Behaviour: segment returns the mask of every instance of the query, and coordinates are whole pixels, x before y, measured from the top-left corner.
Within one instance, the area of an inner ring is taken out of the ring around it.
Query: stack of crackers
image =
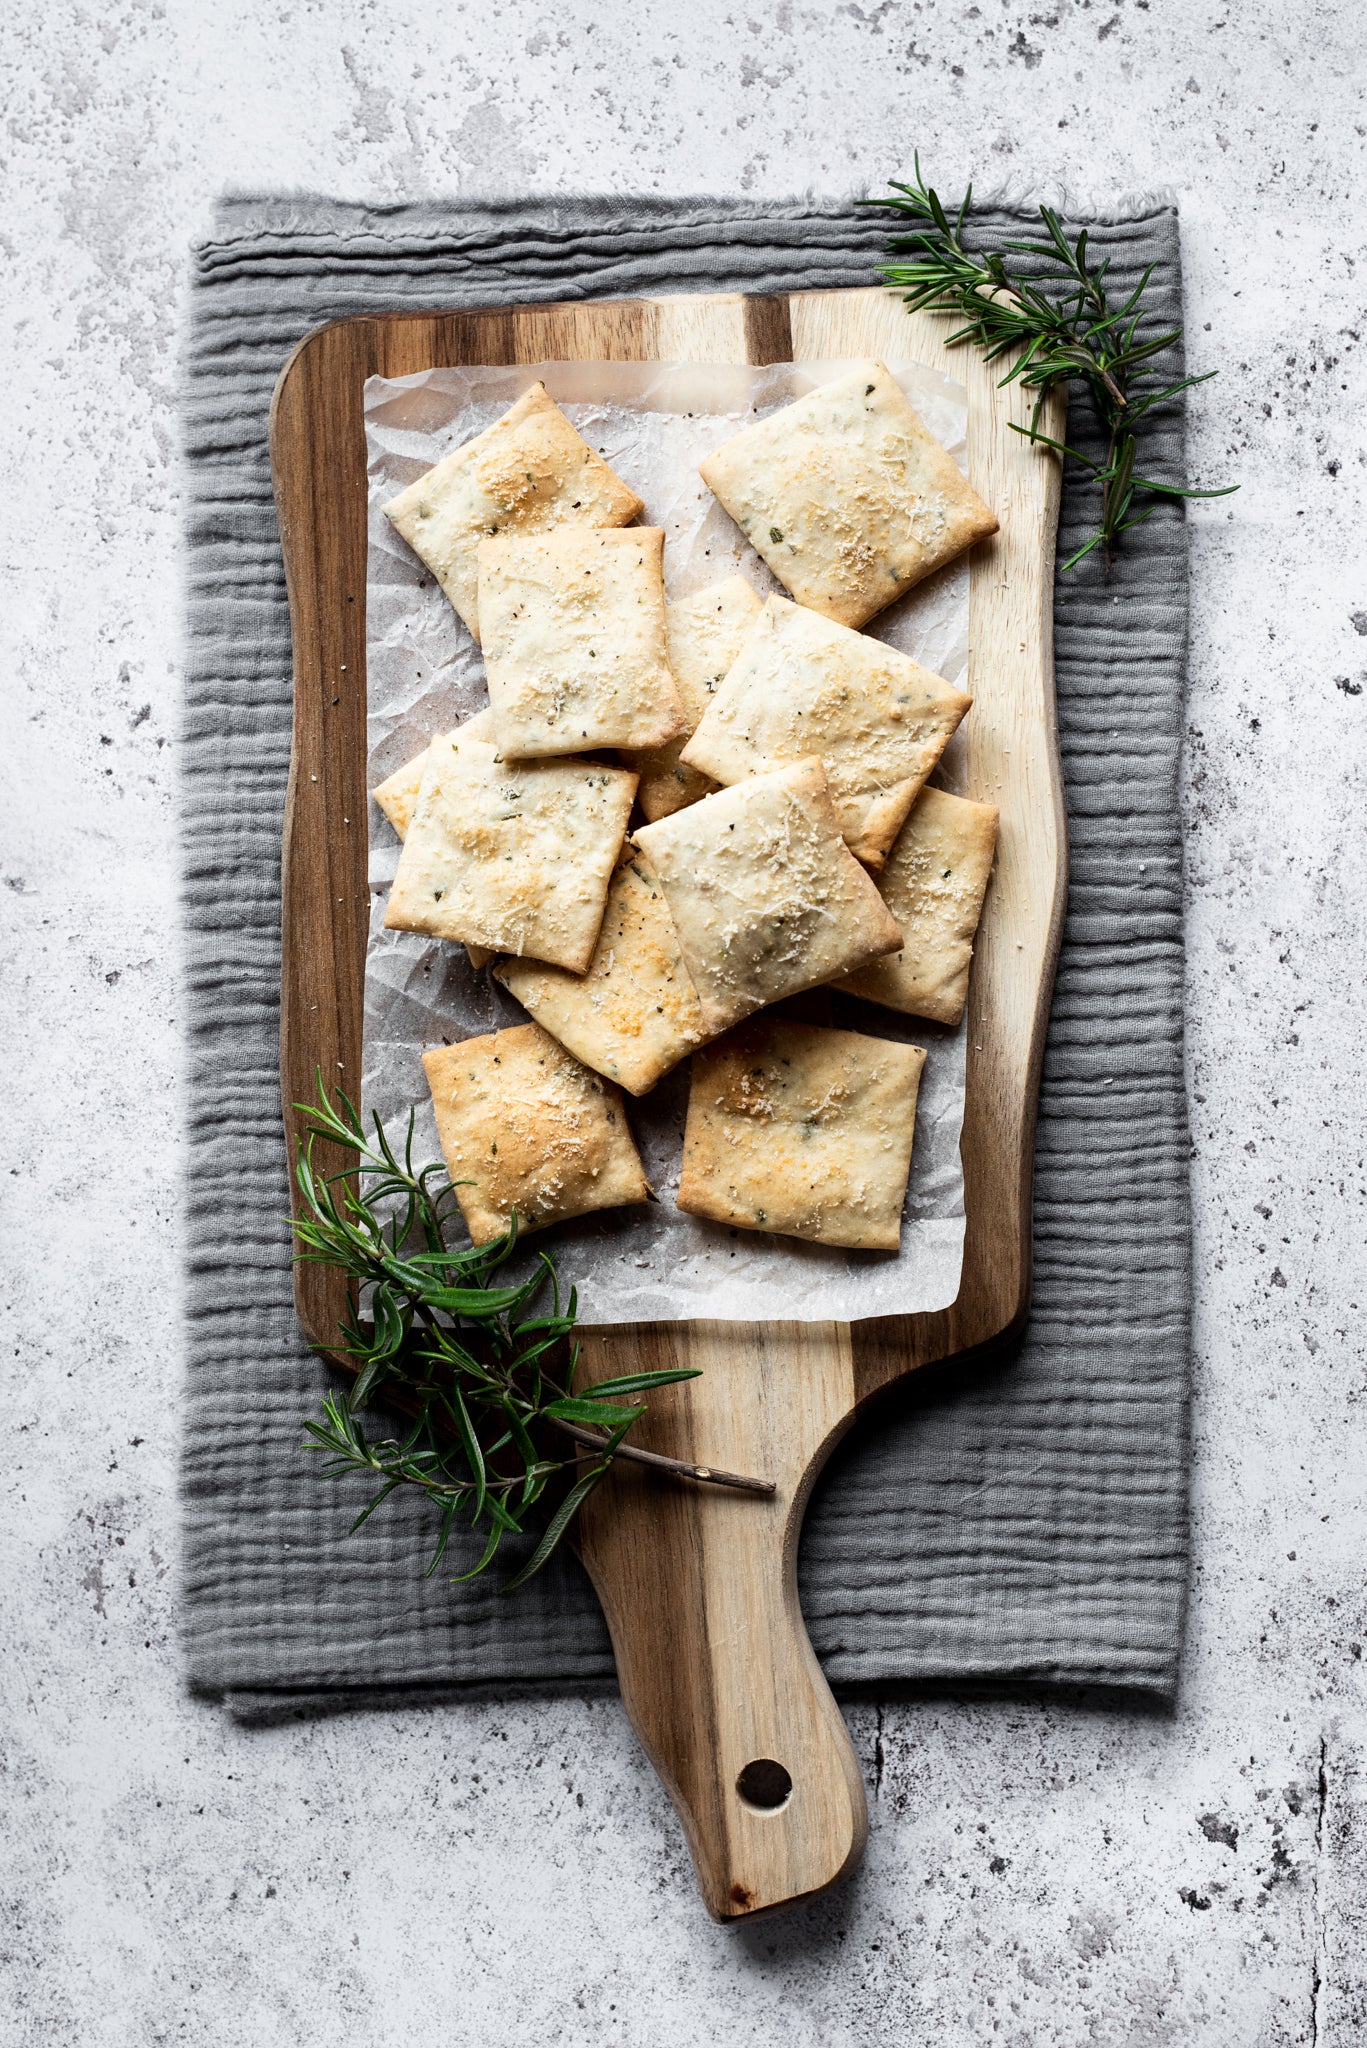
[[[484,653],[490,708],[433,742],[373,793],[403,843],[385,925],[461,944],[519,1001],[532,1022],[423,1053],[441,1144],[473,1242],[651,1198],[625,1106],[692,1059],[678,1208],[724,1224],[845,1247],[898,1248],[924,1049],[773,1013],[773,1005],[825,985],[949,1027],[959,1022],[996,840],[997,810],[926,785],[971,698],[860,628],[907,590],[998,526],[882,364],[870,362],[737,433],[701,465],[702,477],[789,595],[762,599],[742,575],[666,602],[663,530],[635,523],[645,506],[536,383],[494,426],[449,454],[383,509],[448,597]]]

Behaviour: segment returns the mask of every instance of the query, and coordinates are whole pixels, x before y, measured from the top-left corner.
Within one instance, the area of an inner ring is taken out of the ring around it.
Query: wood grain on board
[[[967,1094],[963,1138],[967,1238],[960,1296],[946,1312],[849,1324],[659,1323],[585,1332],[583,1377],[686,1362],[703,1376],[655,1395],[635,1439],[650,1448],[774,1480],[772,1499],[689,1485],[621,1464],[583,1509],[577,1544],[608,1615],[625,1705],[682,1818],[707,1907],[721,1919],[751,1916],[823,1890],[858,1862],[867,1828],[862,1782],[843,1722],[813,1655],[797,1603],[796,1552],[807,1496],[827,1455],[862,1405],[915,1367],[997,1342],[1022,1323],[1029,1297],[1031,1179],[1035,1101],[1065,890],[1065,833],[1053,704],[1052,589],[1058,465],[1010,430],[1024,406],[969,349],[946,353],[943,324],[874,289],[759,299],[725,295],[355,318],[324,326],[299,346],[281,374],[272,411],[271,450],[294,636],[294,742],[284,844],[281,1054],[286,1123],[294,1136],[293,1102],[312,1099],[315,1072],[358,1092],[368,903],[365,684],[366,471],[362,405],[363,381],[450,364],[604,360],[757,362],[880,356],[943,367],[969,387],[969,477],[1001,519],[1001,533],[975,551],[970,573],[971,713],[966,723],[966,793],[1001,806],[1001,840],[970,981]],[[339,1274],[304,1265],[295,1292],[304,1333],[327,1349],[346,1299]]]

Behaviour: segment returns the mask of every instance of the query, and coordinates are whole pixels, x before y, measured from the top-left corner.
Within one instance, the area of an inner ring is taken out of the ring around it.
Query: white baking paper
[[[761,594],[781,588],[697,476],[697,461],[743,425],[851,367],[835,363],[769,366],[596,363],[450,368],[366,383],[365,416],[370,476],[367,592],[369,788],[488,701],[480,652],[438,585],[383,517],[380,505],[456,446],[488,427],[538,377],[581,432],[645,501],[644,522],[664,527],[666,588],[671,599],[740,570]],[[964,1230],[960,1145],[966,1036],[843,997],[817,994],[800,1014],[927,1047],[901,1247],[898,1253],[849,1251],[720,1226],[684,1214],[675,1207],[688,1083],[687,1063],[644,1098],[628,1098],[630,1120],[657,1201],[555,1225],[532,1241],[555,1252],[562,1275],[578,1287],[581,1318],[590,1324],[683,1318],[845,1320],[946,1308],[958,1292]],[[462,947],[382,927],[400,842],[374,803],[370,805],[371,922],[365,984],[363,1103],[399,1131],[415,1109],[421,1157],[440,1157],[419,1053],[425,1048],[525,1021],[525,1013],[488,973],[471,970]],[[928,581],[873,622],[870,631],[961,686],[967,667],[968,571],[960,562]],[[921,364],[888,364],[925,423],[962,464],[967,423],[964,387]],[[937,780],[956,784],[953,747]]]

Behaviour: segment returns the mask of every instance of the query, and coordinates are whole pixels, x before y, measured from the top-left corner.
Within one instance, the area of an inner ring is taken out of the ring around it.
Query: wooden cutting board
[[[1065,896],[1066,840],[1052,685],[1052,589],[1059,465],[1010,429],[1027,407],[971,349],[945,351],[946,324],[876,289],[765,298],[718,295],[351,318],[315,330],[281,371],[271,414],[271,452],[294,639],[294,740],[284,842],[281,1055],[285,1119],[293,1143],[295,1101],[312,1099],[316,1069],[358,1093],[368,906],[365,678],[366,471],[361,389],[368,375],[401,376],[434,366],[602,359],[758,363],[877,356],[925,361],[967,383],[969,476],[1002,525],[971,561],[967,794],[1000,805],[1002,834],[971,975],[964,1137],[966,1240],[960,1296],[946,1312],[852,1323],[659,1323],[585,1332],[584,1380],[645,1366],[701,1366],[703,1377],[657,1393],[633,1440],[671,1455],[773,1479],[772,1499],[685,1483],[620,1464],[582,1511],[577,1543],[608,1617],[626,1710],[680,1814],[708,1909],[721,1920],[750,1916],[817,1893],[854,1868],[867,1835],[864,1788],[848,1734],[807,1638],[797,1599],[796,1556],[804,1506],[825,1459],[862,1407],[916,1367],[997,1344],[1021,1327],[1029,1301],[1034,1107]],[[296,1302],[305,1336],[327,1350],[346,1299],[340,1275],[308,1264],[297,1269]],[[1062,412],[1050,409],[1044,431],[1061,438]]]

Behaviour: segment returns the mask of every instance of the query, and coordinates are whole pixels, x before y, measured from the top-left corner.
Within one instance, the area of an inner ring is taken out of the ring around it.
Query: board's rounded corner
[[[279,417],[293,382],[315,353],[321,350],[331,338],[340,331],[373,325],[375,316],[367,314],[334,315],[312,327],[298,340],[285,359],[276,377],[271,396],[268,419],[268,434],[273,462]]]
[[[366,314],[333,315],[311,327],[296,343],[286,358],[277,376],[274,391],[276,395],[301,359],[322,343],[323,339],[335,331],[369,323],[374,316]]]
[[[992,1356],[1009,1347],[1023,1335],[1031,1314],[1033,1286],[1032,1250],[1028,1234],[1022,1248],[1013,1297],[1009,1303],[1000,1300],[976,1328],[964,1329],[962,1340],[946,1357],[973,1360]]]
[[[1028,1277],[1023,1284],[1017,1301],[1012,1311],[993,1332],[985,1336],[965,1351],[964,1356],[988,1356],[1009,1348],[1023,1336],[1031,1312],[1031,1286]]]

